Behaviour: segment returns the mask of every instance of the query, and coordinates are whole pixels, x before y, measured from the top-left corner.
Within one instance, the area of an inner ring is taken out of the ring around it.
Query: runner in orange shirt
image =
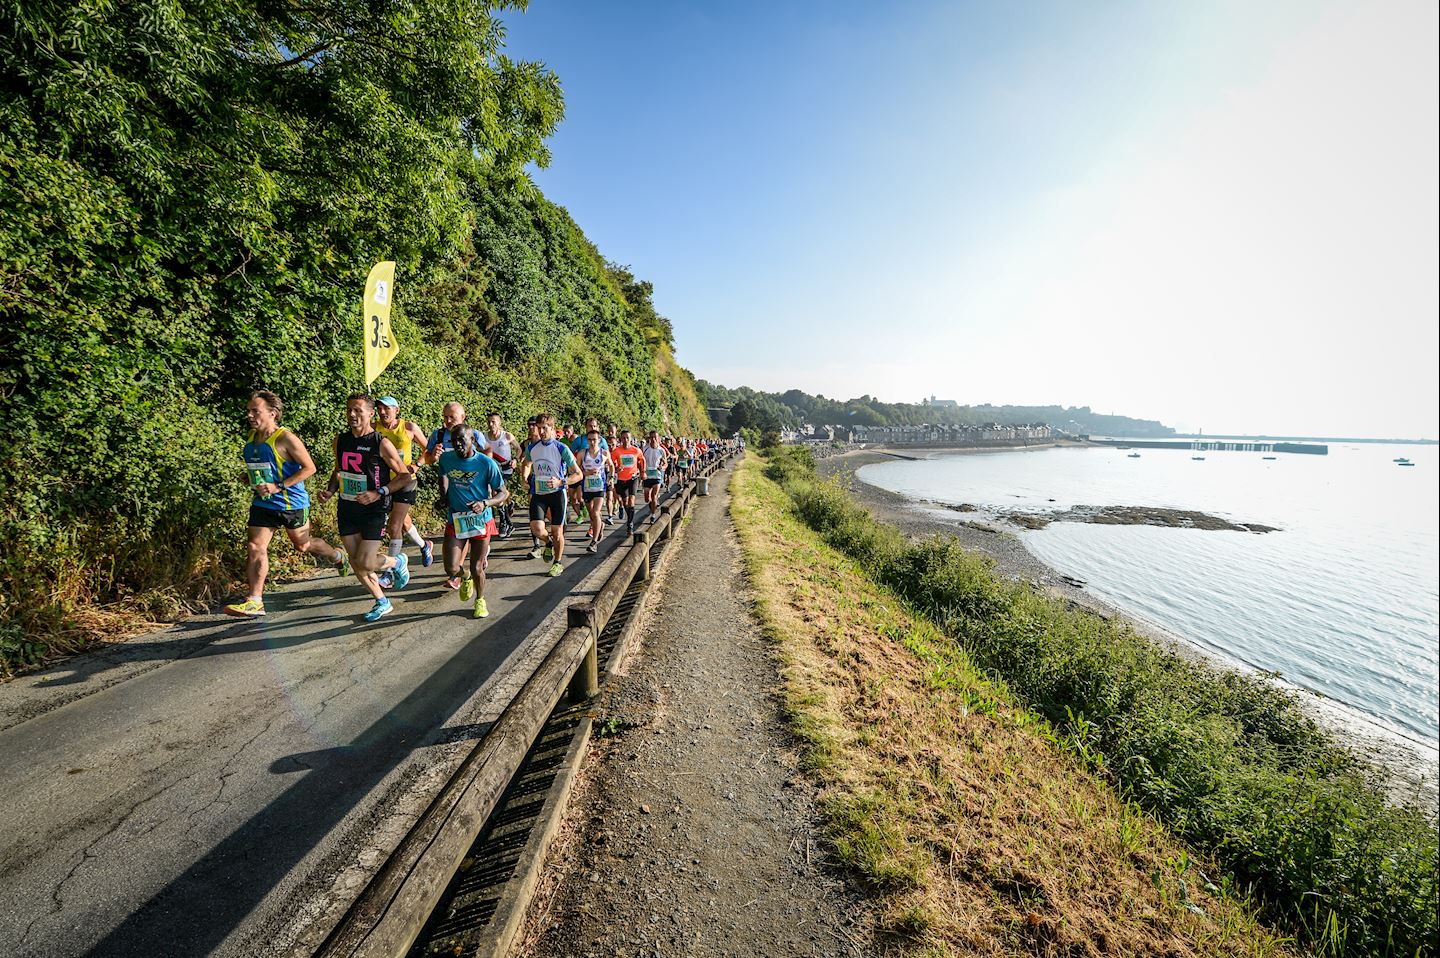
[[[627,525],[627,531],[633,533],[635,520],[634,507],[635,483],[640,473],[642,462],[642,453],[640,447],[635,443],[629,430],[623,430],[620,434],[620,439],[611,453],[611,459],[615,466],[615,484],[616,496],[622,506]]]

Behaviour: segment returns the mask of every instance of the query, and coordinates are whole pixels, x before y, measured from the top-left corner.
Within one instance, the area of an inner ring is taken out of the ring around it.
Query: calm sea
[[[1143,450],[1140,459],[1114,448],[1058,448],[951,455],[923,461],[893,461],[864,466],[858,474],[868,483],[915,498],[1004,510],[1046,511],[1080,505],[1143,505],[1188,509],[1281,528],[1268,534],[1055,522],[1044,529],[1019,533],[1031,552],[1057,570],[1084,580],[1095,595],[1223,658],[1280,674],[1289,683],[1320,693],[1402,735],[1434,745],[1440,737],[1440,586],[1440,460],[1435,446],[1331,443],[1329,456],[1281,454],[1274,461],[1249,452],[1206,452],[1200,462],[1185,450]],[[1407,456],[1417,466],[1403,469],[1391,460]]]

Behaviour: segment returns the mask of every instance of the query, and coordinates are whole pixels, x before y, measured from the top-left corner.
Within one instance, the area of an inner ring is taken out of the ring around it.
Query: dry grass
[[[855,870],[879,900],[880,937],[907,952],[929,955],[1286,955],[1293,950],[1256,923],[1248,909],[1207,882],[1215,871],[1050,743],[1048,725],[1016,705],[1005,690],[975,671],[958,647],[860,572],[853,561],[825,545],[790,512],[789,500],[751,458],[741,465],[732,487],[732,508],[761,615],[781,662],[786,707],[792,724],[805,743],[808,769],[825,787],[823,806],[831,846],[839,861]]]

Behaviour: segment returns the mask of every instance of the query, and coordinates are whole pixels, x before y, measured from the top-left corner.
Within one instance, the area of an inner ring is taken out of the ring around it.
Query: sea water
[[[1434,746],[1440,737],[1440,557],[1440,457],[1435,446],[1330,443],[1328,456],[1281,453],[1269,461],[1258,452],[1141,450],[1139,459],[1114,447],[1059,447],[939,456],[928,460],[882,462],[858,470],[863,481],[920,500],[975,505],[984,512],[1064,510],[1073,506],[1157,506],[1200,511],[1230,519],[1280,527],[1268,534],[1056,521],[1043,529],[1018,532],[1028,549],[1053,569],[1087,582],[1086,589],[1132,615],[1204,648],[1221,659],[1280,674],[1284,681],[1327,697],[1399,735]],[[1400,467],[1394,458],[1408,457],[1416,466]]]

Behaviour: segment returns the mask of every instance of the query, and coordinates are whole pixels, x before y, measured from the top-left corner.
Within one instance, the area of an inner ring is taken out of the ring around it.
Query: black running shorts
[[[272,509],[252,502],[249,513],[248,526],[262,528],[283,528],[293,530],[301,528],[308,524],[308,508],[284,510]]]
[[[543,520],[554,526],[562,526],[566,518],[566,490],[557,490],[546,494],[531,494],[529,506],[529,517],[531,521]]]
[[[343,537],[358,535],[365,541],[381,541],[387,538],[386,526],[388,521],[388,511],[345,508],[351,503],[342,501],[337,510],[337,523],[339,534]]]

